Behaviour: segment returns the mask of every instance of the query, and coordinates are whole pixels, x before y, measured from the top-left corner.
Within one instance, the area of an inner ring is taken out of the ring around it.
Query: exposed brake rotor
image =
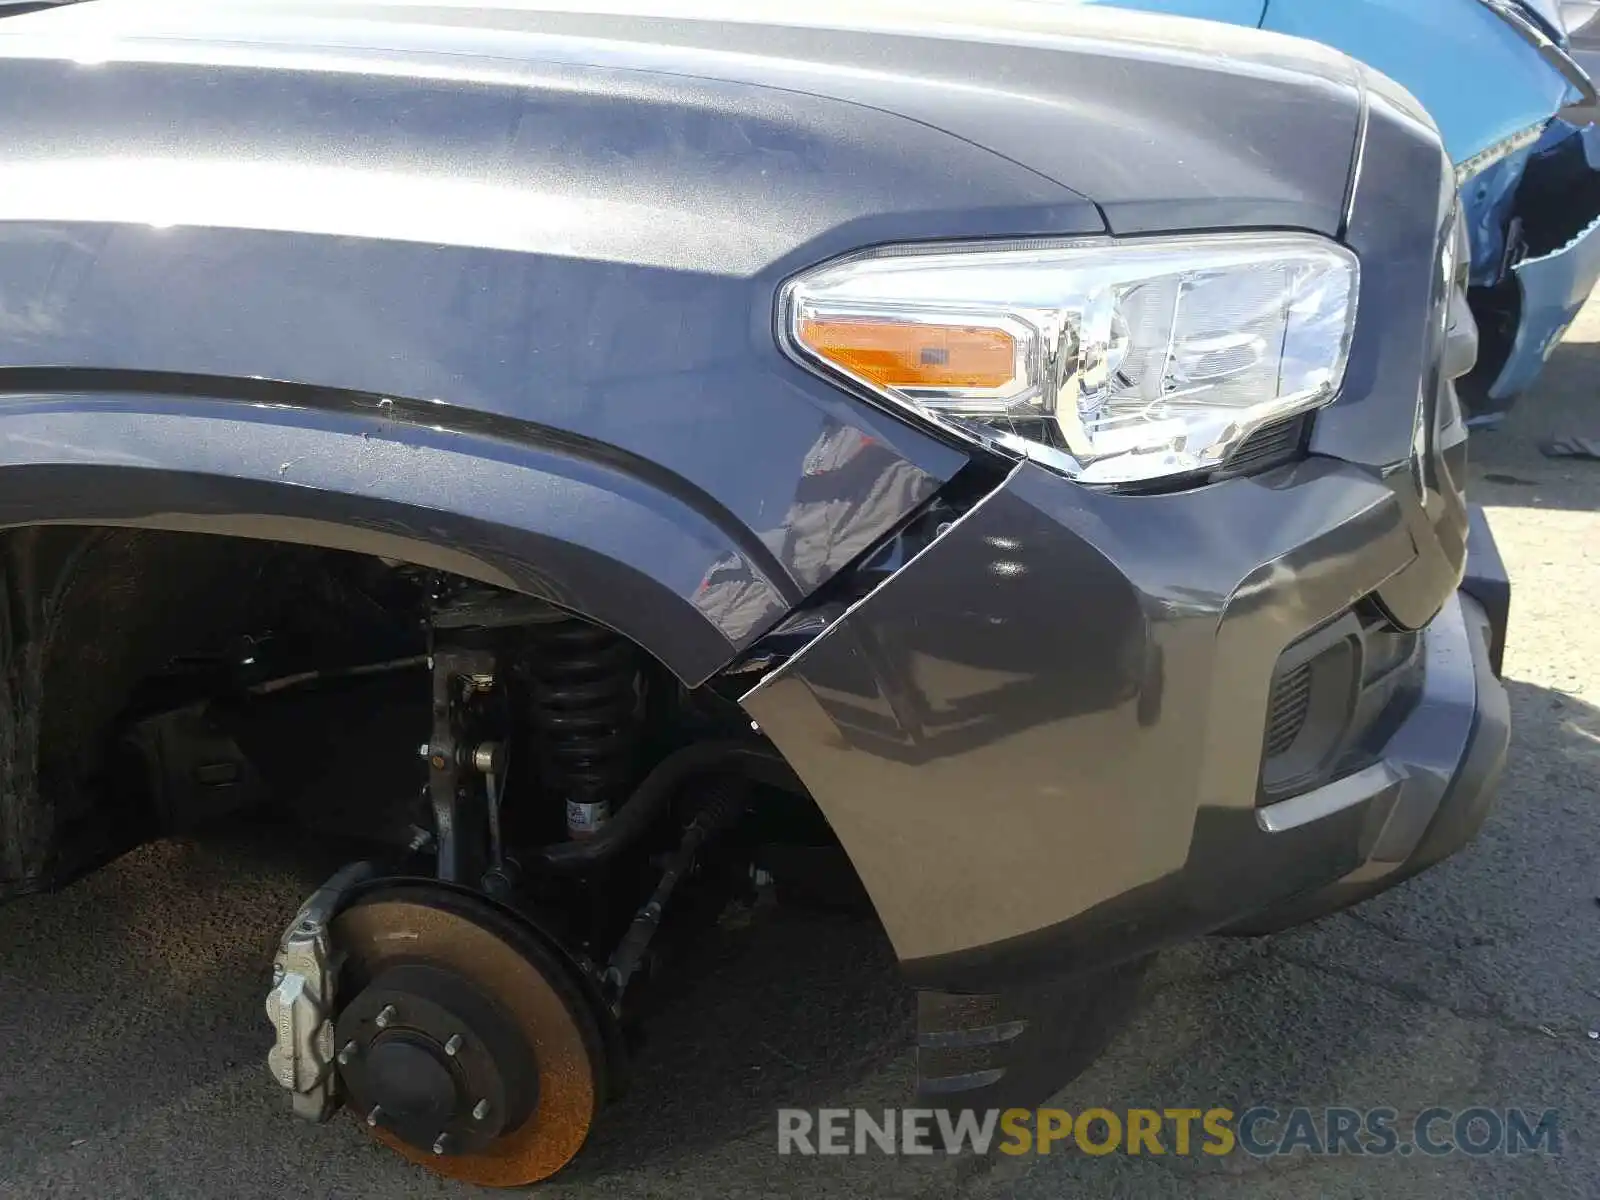
[[[599,1024],[570,967],[516,920],[476,897],[417,883],[397,883],[368,890],[334,918],[331,941],[347,957],[341,972],[335,1040],[343,1095],[350,1110],[377,1139],[413,1162],[454,1180],[494,1187],[522,1186],[548,1178],[574,1158],[589,1134],[604,1092],[605,1056]]]

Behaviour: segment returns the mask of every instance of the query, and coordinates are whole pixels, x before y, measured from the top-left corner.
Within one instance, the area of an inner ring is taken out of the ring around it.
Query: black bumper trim
[[[1502,678],[1506,632],[1509,624],[1510,598],[1510,582],[1504,563],[1481,506],[1471,505],[1469,509],[1469,524],[1467,544],[1468,560],[1460,589],[1480,605],[1487,617],[1490,635],[1489,657],[1493,677]]]

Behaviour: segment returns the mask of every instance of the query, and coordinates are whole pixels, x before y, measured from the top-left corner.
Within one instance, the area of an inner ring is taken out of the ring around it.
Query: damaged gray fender
[[[815,10],[690,2],[603,13],[527,6],[449,8],[250,0],[236,5],[79,5],[0,20],[0,525],[158,528],[323,545],[420,563],[548,598],[630,636],[689,685],[701,683],[912,516],[976,453],[815,377],[783,357],[771,326],[777,289],[798,271],[866,246],[943,239],[1054,237],[1273,226],[1339,234],[1362,126],[1364,83],[1349,59],[1299,42],[1219,27],[997,3],[974,30],[964,7],[831,4]],[[8,631],[12,786],[0,815],[8,876],[34,879],[48,855],[51,825],[29,783],[50,596],[70,586],[71,570],[15,553],[5,583],[27,621]]]

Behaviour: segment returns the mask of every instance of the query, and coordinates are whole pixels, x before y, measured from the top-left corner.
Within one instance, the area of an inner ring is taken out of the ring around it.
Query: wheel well
[[[139,527],[50,525],[11,529],[0,536],[6,590],[3,635],[6,720],[0,721],[5,783],[0,802],[0,896],[57,885],[150,836],[261,811],[318,825],[331,837],[398,843],[417,835],[417,744],[428,732],[427,591],[440,580],[467,581],[417,564],[316,545]],[[803,894],[863,896],[822,814],[797,783],[783,795],[772,792],[752,835]],[[751,735],[735,700],[743,685],[686,687],[640,646],[626,643],[650,681],[653,721],[677,740]],[[237,697],[251,698],[252,721],[243,733],[229,724]],[[226,708],[228,729],[218,729],[210,717]],[[669,749],[652,743],[647,756]]]
[[[230,634],[247,630],[279,599],[261,585],[299,577],[308,583],[320,577],[316,567],[336,552],[282,543],[149,529],[96,526],[33,526],[7,531],[2,540],[9,620],[6,635],[9,750],[4,798],[11,889],[26,890],[68,878],[157,829],[146,779],[118,751],[117,734],[146,710],[180,700],[181,683],[172,669],[187,657],[221,651]]]

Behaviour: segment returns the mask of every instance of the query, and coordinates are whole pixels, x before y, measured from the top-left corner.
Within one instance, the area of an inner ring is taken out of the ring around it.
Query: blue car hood
[[[1439,126],[1453,161],[1466,165],[1540,129],[1578,95],[1570,82],[1511,21],[1486,0],[1065,0],[1082,4],[1113,6],[1264,28],[1318,42],[1343,52],[1397,81],[1421,102]],[[1548,18],[1559,24],[1556,0],[1523,0],[1523,12],[1542,24]]]

